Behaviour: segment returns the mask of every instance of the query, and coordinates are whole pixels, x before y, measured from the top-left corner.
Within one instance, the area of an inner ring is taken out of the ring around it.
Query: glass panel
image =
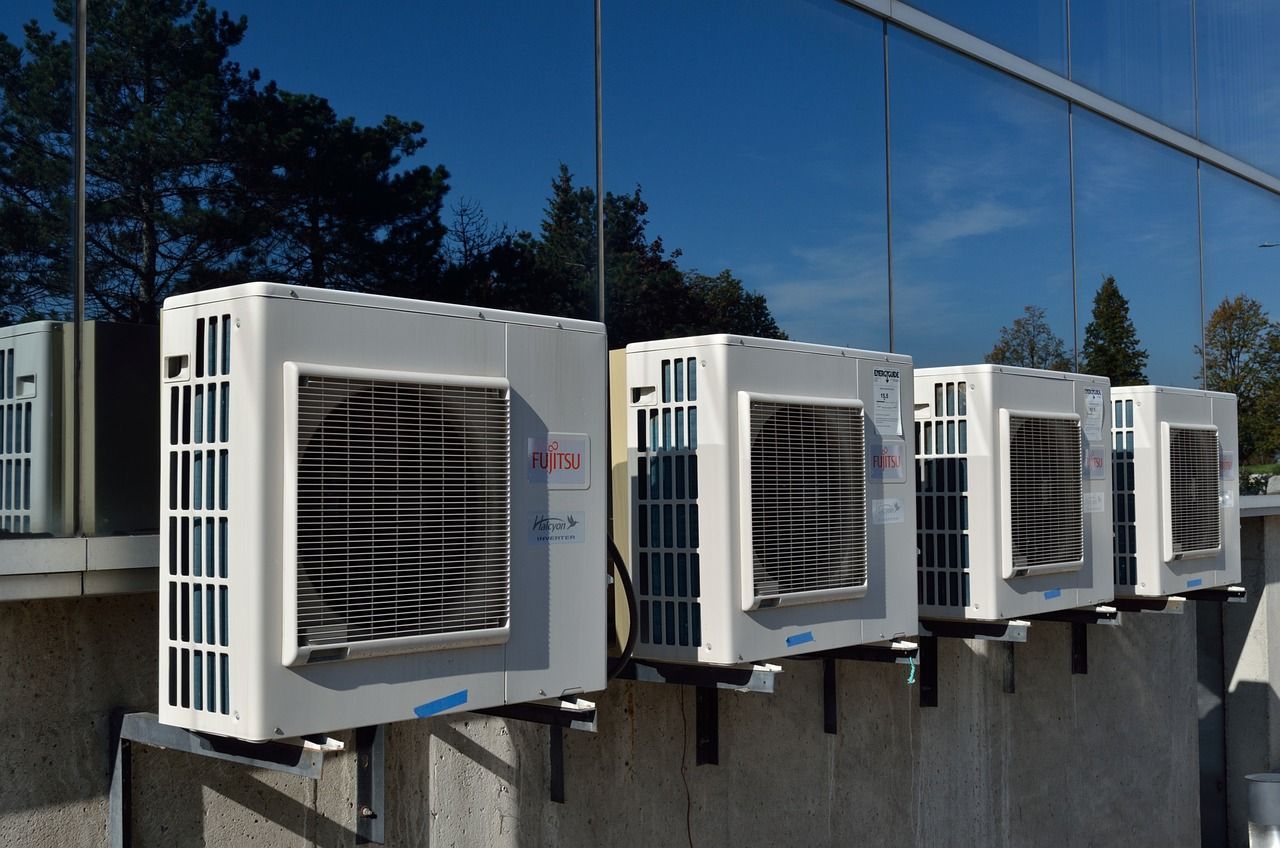
[[[1194,386],[1199,364],[1193,348],[1199,340],[1199,257],[1195,162],[1191,158],[1085,111],[1077,110],[1074,116],[1078,293],[1079,318],[1082,344],[1098,290],[1106,276],[1114,277],[1121,295],[1126,298],[1139,345],[1149,353],[1146,376],[1152,384]]]
[[[1206,142],[1280,177],[1280,97],[1277,93],[1277,81],[1280,77],[1280,17],[1274,0],[1196,0],[1196,34],[1199,122],[1199,135]]]
[[[1065,76],[1066,72],[1067,16],[1065,0],[922,0],[910,0],[910,4],[942,20],[995,45]]]
[[[750,289],[764,294],[779,326],[794,339],[884,349],[888,347],[884,132],[883,29],[879,20],[833,1],[753,4],[748,14],[733,0],[688,3],[675,0],[620,0],[605,5],[604,60],[607,179],[616,190],[641,185],[648,206],[649,234],[662,234],[667,247],[682,250],[681,266],[712,275],[727,267]]]
[[[1234,322],[1236,327],[1251,326],[1251,331],[1235,334],[1240,340],[1236,353],[1249,352],[1235,361],[1250,362],[1266,344],[1262,318],[1280,322],[1280,246],[1263,248],[1258,245],[1280,243],[1280,197],[1206,165],[1201,166],[1204,266],[1204,317],[1208,325],[1225,326],[1221,318],[1234,313],[1247,319]],[[1210,334],[1208,351],[1210,387],[1236,391],[1241,395],[1239,426],[1239,460],[1247,465],[1272,463],[1280,450],[1275,407],[1267,401],[1263,381],[1274,380],[1274,374],[1262,374],[1260,379],[1248,379],[1249,368],[1240,368],[1234,381],[1222,332]],[[1246,302],[1236,303],[1241,296],[1259,304],[1261,316]],[[1237,307],[1214,317],[1225,300]]]
[[[981,362],[996,344],[1002,327],[1011,325],[1029,304],[1043,309],[1051,330],[1071,349],[1072,300],[1067,106],[1064,102],[938,46],[894,28],[890,37],[890,82],[895,332],[898,349],[912,354],[917,366]]]
[[[1190,134],[1195,133],[1192,13],[1192,0],[1071,0],[1071,76],[1075,81],[1147,115]]]
[[[1204,316],[1206,320],[1224,299],[1233,299],[1241,293],[1259,302],[1273,321],[1280,320],[1280,197],[1208,165],[1202,165],[1200,170],[1203,249],[1204,253]],[[1276,246],[1262,249],[1263,244]]]

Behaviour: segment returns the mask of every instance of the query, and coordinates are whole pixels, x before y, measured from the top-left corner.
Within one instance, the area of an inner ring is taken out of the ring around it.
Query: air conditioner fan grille
[[[1014,569],[1080,561],[1083,555],[1082,468],[1081,437],[1079,424],[1076,420],[1011,415],[1009,421],[1009,504],[1013,565]]]
[[[867,582],[866,497],[864,417],[858,407],[752,400],[750,406],[751,527],[755,594],[762,597],[865,586]]]
[[[427,384],[327,376],[302,376],[298,388],[297,530],[297,630],[300,647],[346,644],[414,636],[457,633],[504,626],[509,614],[510,506],[509,404],[506,390],[491,387]]]
[[[1171,427],[1169,433],[1171,518],[1174,555],[1200,551],[1215,550],[1220,547],[1219,476],[1219,443],[1217,434],[1214,430],[1178,428]]]

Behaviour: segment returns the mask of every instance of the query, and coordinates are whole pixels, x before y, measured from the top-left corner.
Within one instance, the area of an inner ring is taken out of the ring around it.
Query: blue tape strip
[[[805,631],[805,632],[793,635],[786,638],[786,643],[788,647],[794,647],[801,644],[809,643],[814,641],[814,637],[811,631]]]
[[[1056,588],[1045,592],[1044,593],[1044,600],[1052,600],[1058,598],[1063,594],[1060,588]]]
[[[414,708],[413,713],[419,718],[426,718],[464,704],[468,701],[468,690],[464,689],[455,693],[424,704]]]
[[[1192,588],[1197,587],[1202,585],[1204,579],[1198,578],[1188,580],[1187,587]]]

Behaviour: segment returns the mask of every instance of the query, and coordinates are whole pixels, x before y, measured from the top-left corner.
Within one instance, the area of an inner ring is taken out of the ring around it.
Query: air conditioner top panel
[[[521,325],[563,329],[580,332],[604,334],[604,325],[598,322],[412,299],[267,282],[251,282],[243,284],[173,296],[165,299],[164,309],[174,309],[251,298],[291,299],[341,305],[399,310],[417,313]]]
[[[924,368],[917,368],[914,373],[918,379],[963,374],[1005,374],[1048,379],[1059,379],[1104,385],[1109,385],[1109,379],[1102,376],[992,364],[975,364]]]
[[[1190,397],[1201,397],[1225,400],[1235,400],[1236,396],[1232,393],[1220,392],[1181,387],[1143,385],[1145,386],[1138,386],[1112,387],[1112,398],[1144,396],[1163,394],[1180,395]]]
[[[910,366],[913,359],[908,355],[783,340],[765,339],[725,334],[713,334],[628,344],[626,349],[628,353],[659,352],[667,350],[683,350],[693,347],[747,347],[824,355],[852,357],[863,359],[875,359]]]
[[[9,339],[27,335],[56,332],[62,326],[63,322],[57,321],[35,321],[16,325],[0,328],[0,339]]]

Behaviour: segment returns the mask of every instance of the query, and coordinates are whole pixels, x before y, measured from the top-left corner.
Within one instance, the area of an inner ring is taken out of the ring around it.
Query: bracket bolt
[[[368,805],[363,805],[358,809],[359,817],[368,819],[376,817],[372,808]]]

